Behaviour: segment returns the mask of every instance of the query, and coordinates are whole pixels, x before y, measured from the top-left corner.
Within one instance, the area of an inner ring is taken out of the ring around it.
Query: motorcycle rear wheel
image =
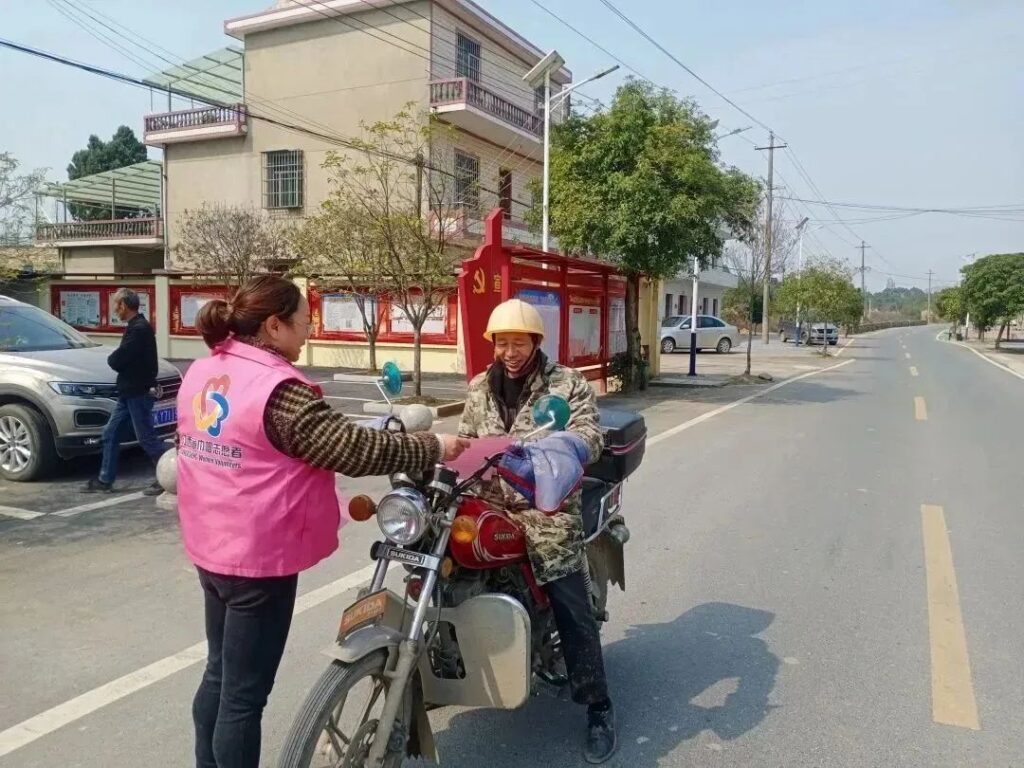
[[[376,718],[387,694],[389,682],[385,675],[386,651],[378,651],[352,664],[335,661],[326,669],[308,695],[293,723],[279,757],[278,768],[363,768],[368,751],[374,737]],[[410,730],[412,714],[411,696],[405,695],[393,733],[394,743],[384,759],[384,768],[399,768],[405,756],[405,746]],[[350,702],[356,705],[350,709],[345,708]]]

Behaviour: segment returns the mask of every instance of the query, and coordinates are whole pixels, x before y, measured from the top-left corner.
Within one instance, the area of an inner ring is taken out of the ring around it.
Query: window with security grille
[[[277,150],[263,153],[263,187],[264,209],[284,209],[301,208],[303,204],[304,173],[303,152],[299,150]]]
[[[456,150],[455,155],[455,197],[454,202],[455,206],[477,211],[480,206],[480,191],[479,187],[480,167],[479,157]]]
[[[456,77],[464,77],[479,83],[481,67],[481,46],[478,42],[459,33],[457,39]]]

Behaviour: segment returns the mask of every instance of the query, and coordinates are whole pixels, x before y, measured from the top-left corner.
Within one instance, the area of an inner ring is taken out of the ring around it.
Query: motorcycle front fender
[[[353,632],[344,638],[323,649],[322,653],[332,659],[345,663],[354,663],[374,652],[381,649],[387,649],[390,661],[393,654],[397,652],[399,646],[403,639],[402,631],[383,625],[361,628]]]
[[[404,625],[406,613],[402,599],[390,590],[386,590],[388,600],[386,610],[376,624],[358,628],[339,638],[322,652],[328,657],[343,663],[354,663],[374,652],[383,649],[388,650],[388,669],[392,669],[395,655],[400,644],[404,638],[406,629]]]

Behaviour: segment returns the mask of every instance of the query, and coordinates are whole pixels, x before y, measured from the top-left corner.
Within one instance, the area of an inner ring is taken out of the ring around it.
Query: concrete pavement
[[[695,402],[648,395],[632,402],[646,410],[654,439],[644,464],[627,486],[629,592],[613,594],[603,640],[622,730],[622,749],[612,766],[1013,766],[1024,757],[1018,714],[1024,710],[1024,674],[1017,650],[1024,627],[1021,593],[1024,489],[1019,470],[1022,381],[960,348],[935,340],[935,327],[882,332],[858,339],[832,369],[777,388],[753,387],[694,393]],[[193,573],[179,552],[175,521],[150,507],[127,504],[64,518],[0,519],[0,681],[0,766],[188,766],[191,748],[189,705],[201,667],[179,654],[201,640],[200,597]],[[442,710],[431,714],[445,766],[578,765],[583,715],[568,703],[541,697],[516,712]],[[364,569],[375,525],[347,526],[342,552],[303,577],[299,591],[306,594],[265,719],[265,765],[272,765],[295,708],[326,663],[317,651],[329,642],[351,593],[339,594]],[[127,675],[137,690],[125,696],[112,682]],[[349,487],[380,491],[380,480],[348,481]],[[925,403],[925,419],[918,419],[916,399]]]

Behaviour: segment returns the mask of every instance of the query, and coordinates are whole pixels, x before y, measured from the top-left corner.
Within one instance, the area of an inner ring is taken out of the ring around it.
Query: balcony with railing
[[[248,129],[248,114],[243,104],[232,106],[211,106],[149,115],[144,118],[144,140],[146,144],[158,146],[180,142],[239,137],[245,135]]]
[[[36,243],[55,246],[114,245],[126,245],[149,246],[162,245],[163,239],[163,222],[161,218],[149,217],[108,220],[85,221],[39,224],[36,230]]]
[[[433,112],[459,127],[507,147],[521,151],[532,152],[541,146],[544,120],[542,116],[505,98],[478,82],[468,78],[454,78],[430,82],[430,102]]]

